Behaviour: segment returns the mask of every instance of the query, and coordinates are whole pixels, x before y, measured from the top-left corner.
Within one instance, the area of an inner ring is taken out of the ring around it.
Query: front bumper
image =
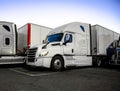
[[[26,64],[30,66],[43,67],[45,67],[50,68],[51,60],[51,58],[45,57],[41,58],[37,58],[33,61],[35,62],[31,62],[28,60],[26,60]]]

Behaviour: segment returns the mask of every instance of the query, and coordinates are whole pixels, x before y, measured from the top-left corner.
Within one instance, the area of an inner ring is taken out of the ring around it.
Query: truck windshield
[[[59,33],[57,34],[50,35],[47,37],[47,41],[50,42],[60,42],[62,40],[63,34],[64,33]]]

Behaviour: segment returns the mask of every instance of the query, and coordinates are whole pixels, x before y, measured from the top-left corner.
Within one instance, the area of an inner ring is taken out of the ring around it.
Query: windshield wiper
[[[47,42],[42,48],[42,49],[46,49],[46,46],[51,42]]]

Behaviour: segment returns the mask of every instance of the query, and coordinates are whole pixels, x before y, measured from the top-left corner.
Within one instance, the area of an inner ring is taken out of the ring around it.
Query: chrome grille
[[[120,60],[120,51],[118,51],[118,60]]]
[[[30,48],[27,53],[28,62],[34,62],[35,60],[36,53],[38,48]]]

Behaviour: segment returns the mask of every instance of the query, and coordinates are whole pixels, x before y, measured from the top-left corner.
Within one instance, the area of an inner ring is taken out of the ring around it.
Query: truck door
[[[72,62],[74,54],[74,34],[72,33],[66,33],[64,37],[64,38],[63,42],[64,40],[63,45],[63,49],[64,55],[67,57],[65,58],[70,60],[67,60]]]

